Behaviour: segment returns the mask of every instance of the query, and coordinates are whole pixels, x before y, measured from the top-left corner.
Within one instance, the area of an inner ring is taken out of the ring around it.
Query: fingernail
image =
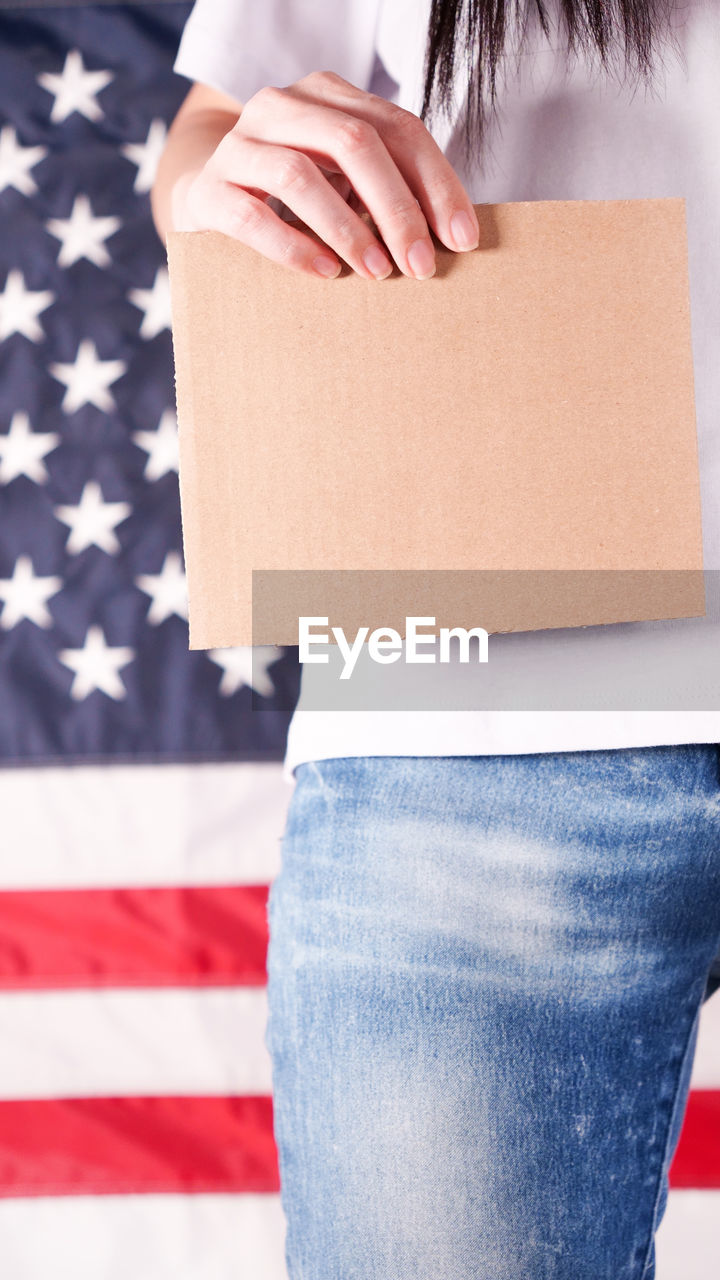
[[[367,249],[363,256],[363,261],[365,266],[376,279],[382,279],[387,277],[393,270],[392,264],[386,255],[376,244]]]
[[[319,255],[313,262],[313,267],[316,273],[325,278],[334,278],[340,273],[341,267],[339,262],[327,256]]]
[[[450,232],[455,245],[458,250],[472,249],[478,246],[479,240],[479,230],[470,217],[465,211],[457,211],[450,220]]]
[[[436,267],[434,250],[429,240],[425,239],[419,239],[411,245],[407,257],[410,269],[417,279],[427,279],[434,275]]]

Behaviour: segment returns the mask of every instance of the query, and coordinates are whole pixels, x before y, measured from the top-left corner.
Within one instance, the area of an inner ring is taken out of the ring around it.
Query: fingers
[[[353,189],[370,214],[395,262],[405,275],[425,280],[435,271],[435,254],[423,210],[374,126],[356,115],[298,97],[285,90],[269,88],[263,90],[252,99],[234,132],[281,149],[302,150],[305,159],[311,164],[309,153],[329,161],[347,177]],[[321,205],[316,202],[305,221],[354,266],[370,248],[367,225],[345,213],[334,240],[328,239],[328,222],[321,217]],[[285,184],[296,188],[280,197],[292,207],[305,195],[310,184],[309,170],[291,165]],[[376,252],[383,252],[373,237]]]
[[[235,237],[275,261],[301,271],[330,276],[339,274],[342,260],[365,278],[383,279],[392,272],[393,260],[405,275],[422,280],[435,274],[435,251],[430,232],[454,251],[475,248],[479,235],[476,215],[465,189],[425,126],[416,116],[327,72],[313,74],[284,89],[266,87],[247,101],[238,120],[200,172],[191,178],[178,197],[188,229],[213,228]],[[292,225],[297,218],[305,227]]]
[[[228,136],[225,155],[222,159],[225,173],[242,175],[244,188],[260,189],[279,199],[331,249],[359,274],[369,279],[383,279],[392,272],[393,265],[369,226],[349,204],[316,164],[303,152],[282,146],[272,145],[236,134]]]
[[[464,251],[478,246],[479,228],[474,207],[459,177],[422,121],[414,114],[376,95],[362,91],[333,73],[321,72],[309,75],[292,87],[292,94],[304,97],[306,101],[327,104],[359,116],[374,127],[410,189],[417,197],[427,221],[440,241],[454,251]]]
[[[476,213],[464,187],[451,165],[421,120],[413,114],[378,100],[384,108],[391,107],[391,111],[381,110],[371,101],[365,105],[370,118],[377,117],[376,128],[388,151],[410,189],[416,193],[424,215],[439,240],[449,248],[461,252],[476,248],[479,241],[479,227]]]
[[[216,230],[240,241],[269,259],[292,269],[319,277],[332,278],[339,274],[341,265],[336,256],[323,246],[278,216],[259,195],[222,180],[212,181],[208,175],[202,175],[188,192],[186,199],[188,219],[186,229]]]

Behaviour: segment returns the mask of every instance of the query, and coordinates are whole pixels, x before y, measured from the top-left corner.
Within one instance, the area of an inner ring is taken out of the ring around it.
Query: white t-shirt
[[[706,570],[720,570],[720,7],[714,0],[686,0],[671,16],[671,36],[662,47],[652,88],[624,83],[621,62],[613,75],[605,74],[596,59],[568,58],[556,0],[548,6],[553,34],[546,40],[534,15],[521,48],[510,42],[501,67],[498,116],[491,121],[481,157],[464,162],[462,140],[464,67],[459,68],[454,115],[435,124],[432,133],[453,164],[474,202],[556,199],[604,199],[685,196],[688,231],[692,333]],[[304,667],[300,701],[291,724],[286,762],[288,772],[303,760],[356,755],[455,755],[559,751],[692,742],[720,742],[720,650],[720,621],[713,618],[677,623],[648,623],[491,637],[490,657],[510,678],[555,661],[559,681],[597,669],[628,672],[656,661],[678,687],[664,709],[629,707],[623,710],[314,710],[314,681],[322,668]],[[180,74],[224,91],[243,103],[264,85],[287,85],[313,70],[333,70],[355,84],[419,113],[429,0],[237,0],[197,0],[182,37],[175,68]],[[446,683],[448,705],[461,706],[476,667],[426,667],[427,679]]]

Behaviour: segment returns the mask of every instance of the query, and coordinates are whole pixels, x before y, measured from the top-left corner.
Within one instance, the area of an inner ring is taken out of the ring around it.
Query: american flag
[[[150,219],[149,192],[169,124],[188,86],[171,69],[189,3],[10,4],[0,0],[0,758],[0,1256],[7,1279],[140,1280],[283,1280],[283,1228],[272,1126],[270,1067],[264,1043],[267,885],[275,873],[289,788],[280,775],[289,704],[298,681],[293,655],[268,648],[251,668],[248,649],[188,653],[166,264]],[[709,1280],[720,1234],[720,997],[707,1006],[660,1254],[659,1280]]]

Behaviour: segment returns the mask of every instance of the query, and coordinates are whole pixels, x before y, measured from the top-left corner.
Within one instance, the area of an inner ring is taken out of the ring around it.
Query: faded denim
[[[344,758],[299,766],[283,844],[281,870],[270,888],[267,1043],[272,1057],[275,1118],[291,1280],[652,1280],[655,1233],[666,1203],[667,1177],[687,1098],[699,1014],[720,940],[720,787],[718,747],[691,745],[517,756]]]

